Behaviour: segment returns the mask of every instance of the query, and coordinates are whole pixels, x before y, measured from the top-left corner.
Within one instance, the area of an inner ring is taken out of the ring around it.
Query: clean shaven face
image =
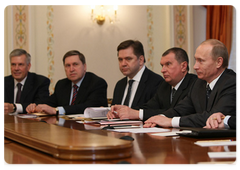
[[[81,60],[80,60],[78,55],[72,55],[74,56],[70,56],[66,58],[65,59],[64,66],[66,75],[69,80],[70,80],[75,84],[82,79],[86,72],[86,64],[83,64]]]

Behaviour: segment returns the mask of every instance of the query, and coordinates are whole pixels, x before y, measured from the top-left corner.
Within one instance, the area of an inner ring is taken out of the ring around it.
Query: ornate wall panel
[[[148,46],[148,50],[147,52],[148,56],[146,60],[147,60],[147,67],[152,70],[154,69],[154,65],[153,60],[154,53],[153,38],[153,19],[152,10],[153,10],[151,6],[147,6],[147,30]]]
[[[54,11],[52,6],[47,6],[47,48],[48,66],[48,77],[50,80],[50,88],[49,86],[50,93],[51,95],[54,91],[54,83],[53,79],[54,75],[54,52],[53,47],[54,41],[53,24],[53,20],[54,14],[53,16]]]
[[[188,36],[187,15],[187,6],[174,6],[174,44],[177,48],[178,47],[185,49],[187,52],[188,50]]]
[[[24,6],[20,5],[21,6],[13,6],[13,12],[14,16],[13,25],[13,37],[14,39],[13,46],[14,50],[16,48],[26,49],[24,50],[29,51],[29,27],[28,6]]]

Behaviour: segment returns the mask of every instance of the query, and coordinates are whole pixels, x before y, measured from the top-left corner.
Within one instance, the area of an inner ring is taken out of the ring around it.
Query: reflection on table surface
[[[125,163],[138,164],[195,164],[201,162],[233,162],[237,159],[233,158],[223,159],[212,159],[208,157],[208,152],[219,152],[236,151],[236,146],[225,146],[203,147],[193,144],[199,140],[207,140],[205,139],[200,139],[176,136],[172,137],[155,136],[150,133],[124,133],[114,132],[106,130],[102,130],[102,126],[90,124],[77,123],[77,120],[68,120],[63,118],[59,118],[54,116],[50,117],[43,117],[35,119],[27,119],[19,118],[16,116],[5,116],[5,123],[12,122],[17,123],[21,123],[36,122],[36,127],[38,122],[44,122],[56,126],[60,126],[72,129],[84,131],[91,133],[117,138],[128,135],[134,138],[133,145],[133,153],[131,157],[123,159],[106,160],[98,161],[72,161],[57,159],[52,157],[52,156],[5,138],[4,142],[5,150],[4,149],[5,160],[7,163],[22,164],[42,164],[40,163],[49,164],[69,164],[67,163],[76,164],[90,164],[94,163],[107,164]],[[236,138],[220,138],[223,139],[229,139],[236,140]],[[178,129],[170,128],[171,131]]]

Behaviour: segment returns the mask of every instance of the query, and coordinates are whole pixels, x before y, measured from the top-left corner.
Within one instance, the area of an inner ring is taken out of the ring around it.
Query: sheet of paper
[[[143,127],[139,128],[127,129],[114,129],[111,131],[120,132],[124,132],[139,133],[146,133],[159,132],[163,132],[170,131],[169,129],[157,128],[156,127],[150,128],[141,128]]]
[[[106,117],[107,113],[112,109],[109,107],[89,107],[88,109],[87,107],[84,111],[84,117],[87,118],[102,117]]]
[[[212,162],[199,162],[196,164],[233,164],[236,162],[234,161],[216,161]]]
[[[101,120],[100,123],[102,125],[110,125],[125,124],[142,124],[142,121],[134,120],[116,120],[112,119],[114,120]]]
[[[205,141],[205,140],[203,141],[198,141],[193,144],[195,144],[203,147],[214,146],[219,146],[232,145],[236,145],[236,141],[226,140],[209,140]]]
[[[179,131],[165,132],[151,134],[151,135],[160,136],[178,136],[179,133],[191,133],[191,131],[183,130],[185,131]]]
[[[18,114],[17,117],[24,118],[37,118],[38,116],[37,115],[29,114]]]
[[[208,156],[211,158],[236,158],[236,152],[208,152]]]

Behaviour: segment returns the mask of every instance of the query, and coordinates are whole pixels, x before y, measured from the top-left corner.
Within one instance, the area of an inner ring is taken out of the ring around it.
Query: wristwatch
[[[56,109],[56,116],[60,115],[59,114],[59,110],[56,106],[55,111]]]
[[[15,104],[13,102],[13,113],[16,112],[16,108],[17,109]]]

